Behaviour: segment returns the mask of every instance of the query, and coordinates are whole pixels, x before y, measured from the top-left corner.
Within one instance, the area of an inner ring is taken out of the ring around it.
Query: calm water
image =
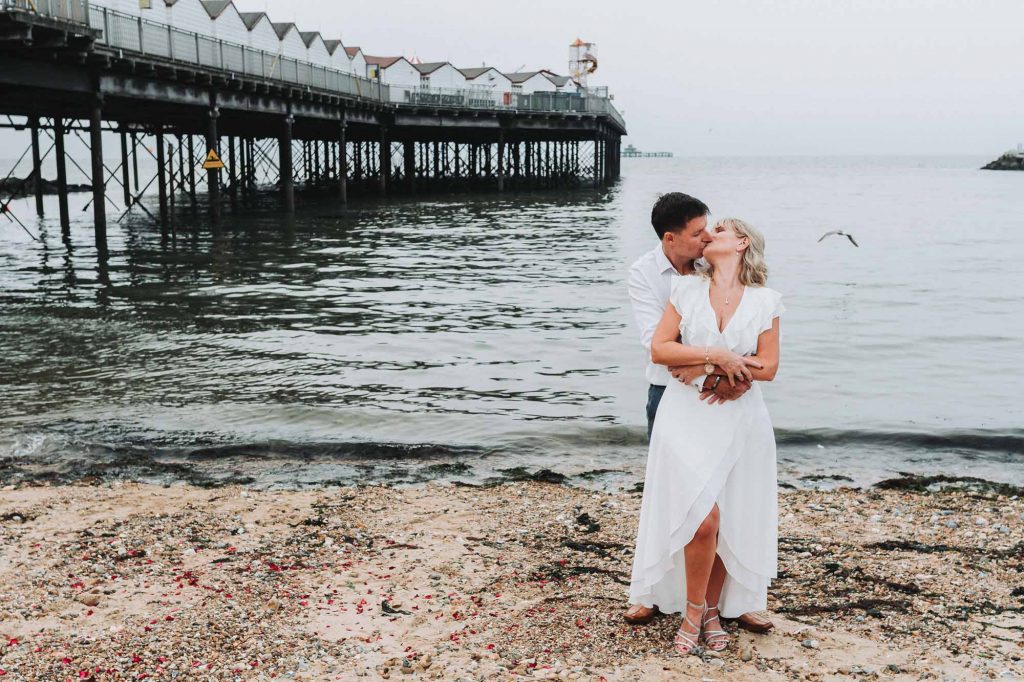
[[[716,215],[747,218],[766,232],[772,285],[786,294],[782,371],[766,393],[779,438],[781,478],[801,485],[818,476],[844,476],[862,484],[903,471],[968,475],[1024,484],[1024,314],[1018,293],[1024,289],[1024,173],[978,172],[984,158],[708,159],[624,160],[623,181],[607,192],[444,198],[420,203],[359,201],[344,210],[328,200],[300,199],[300,213],[291,223],[275,212],[272,199],[225,223],[218,235],[186,210],[176,239],[165,242],[141,213],[110,229],[110,262],[98,267],[85,195],[73,195],[71,244],[62,241],[51,196],[46,221],[36,221],[28,199],[12,206],[40,241],[0,219],[0,479],[126,475],[146,480],[248,481],[267,486],[362,481],[412,482],[432,478],[478,481],[514,467],[555,470],[587,485],[613,487],[641,481],[645,455],[643,356],[630,315],[623,277],[630,261],[655,244],[648,213],[657,193],[680,189],[704,198]],[[860,249],[839,238],[816,241],[829,228],[852,232]]]

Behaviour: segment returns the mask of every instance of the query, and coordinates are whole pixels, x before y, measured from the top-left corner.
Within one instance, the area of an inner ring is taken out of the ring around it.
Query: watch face
[[[715,367],[714,365],[709,363],[710,364],[705,364],[704,369],[704,373],[709,375],[714,373]]]

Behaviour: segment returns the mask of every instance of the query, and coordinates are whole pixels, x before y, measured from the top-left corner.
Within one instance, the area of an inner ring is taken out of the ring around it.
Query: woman
[[[753,387],[738,399],[713,405],[703,401],[696,388],[675,381],[668,386],[659,407],[652,432],[630,590],[630,602],[685,616],[673,643],[679,653],[688,654],[702,643],[716,652],[725,648],[729,639],[719,620],[766,608],[768,583],[776,576],[777,552],[776,464],[774,434],[758,383],[774,379],[779,363],[779,315],[784,311],[779,293],[764,286],[767,278],[763,236],[751,226],[737,219],[720,220],[710,229],[712,240],[702,253],[710,268],[700,275],[674,278],[671,297],[651,343],[653,362],[670,366],[705,366],[705,374],[718,374],[717,381],[753,381]]]

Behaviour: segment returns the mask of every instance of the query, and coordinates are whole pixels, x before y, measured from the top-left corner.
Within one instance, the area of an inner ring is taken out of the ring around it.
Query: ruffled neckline
[[[748,301],[752,294],[752,287],[745,285],[742,297],[735,311],[724,328],[719,330],[717,315],[710,299],[710,280],[704,280],[702,301],[705,311],[701,316],[705,325],[710,331],[723,338],[730,336],[730,332],[740,328],[749,323],[750,313],[749,315],[750,305]]]
[[[706,280],[705,293],[706,304],[711,314],[715,331],[724,336],[743,309],[748,296],[749,285],[743,285],[743,292],[735,310],[722,330],[718,328],[718,320],[717,315],[710,298],[710,280]]]

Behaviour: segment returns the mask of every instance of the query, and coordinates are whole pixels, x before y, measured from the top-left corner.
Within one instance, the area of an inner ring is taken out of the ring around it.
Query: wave
[[[287,459],[294,460],[337,459],[370,461],[379,460],[428,460],[446,458],[462,459],[481,457],[490,453],[492,449],[473,445],[450,445],[434,443],[406,443],[359,441],[337,442],[272,442],[229,444],[196,448],[175,448],[173,452],[164,450],[158,454],[168,455],[175,454],[192,461],[205,461],[234,458],[255,459]]]
[[[133,433],[118,429],[100,429],[78,434],[69,433],[60,428],[17,433],[0,439],[0,460],[37,461],[51,459],[127,456],[146,456],[198,463],[228,460],[340,461],[357,462],[392,461],[471,460],[487,458],[508,458],[513,461],[519,456],[569,455],[573,454],[643,452],[647,444],[646,430],[642,426],[591,425],[569,429],[495,432],[461,443],[427,442],[406,442],[352,438],[338,441],[313,441],[274,439],[248,441],[182,432],[171,434]],[[775,429],[779,451],[819,446],[837,448],[864,447],[873,449],[888,448],[902,451],[1024,455],[1024,430],[956,430],[936,432],[854,429]]]
[[[776,438],[778,446],[823,445],[867,445],[897,447],[903,449],[936,450],[966,450],[1015,454],[1024,454],[1024,430],[1006,430],[1000,431],[970,430],[935,432],[853,430],[817,429],[797,430],[775,429]]]

